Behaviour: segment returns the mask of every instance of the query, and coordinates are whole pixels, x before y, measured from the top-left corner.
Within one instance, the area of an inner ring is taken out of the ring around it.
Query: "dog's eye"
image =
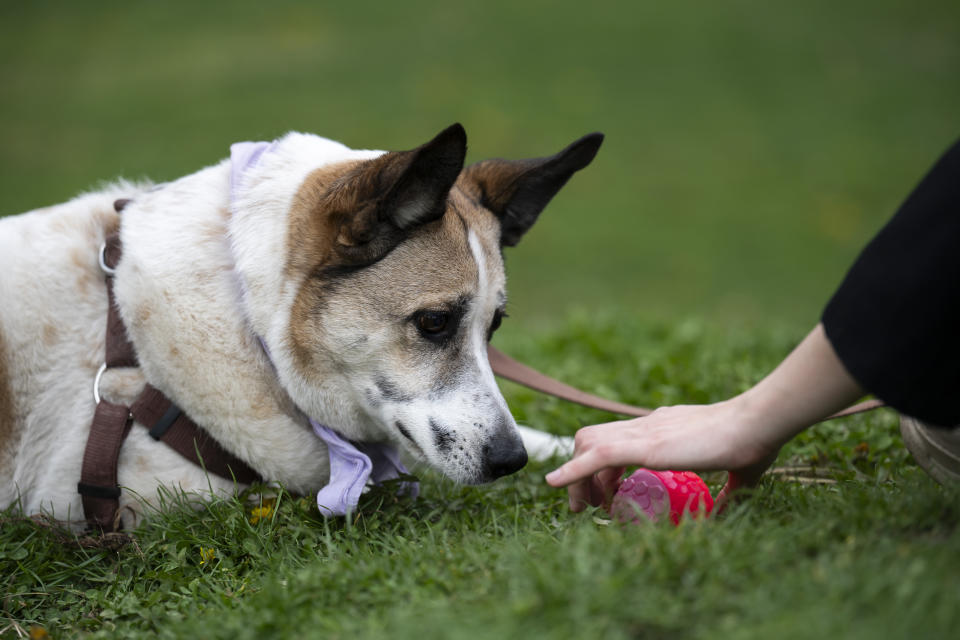
[[[415,320],[418,330],[427,337],[440,337],[446,332],[450,322],[450,313],[442,311],[424,311],[417,314]]]
[[[506,313],[498,309],[494,314],[491,324],[488,330],[487,340],[490,341],[494,333],[501,325],[503,318],[507,317]]]

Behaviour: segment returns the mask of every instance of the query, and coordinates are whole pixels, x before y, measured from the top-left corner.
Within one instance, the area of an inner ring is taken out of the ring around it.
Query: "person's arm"
[[[901,413],[944,428],[960,424],[960,405],[956,401],[960,380],[960,267],[960,141],[955,142],[934,165],[891,218],[862,251],[825,308],[821,320],[827,336],[845,366],[861,385]]]
[[[709,405],[663,407],[647,417],[585,427],[577,431],[573,458],[545,477],[553,487],[568,486],[571,510],[580,511],[588,505],[598,505],[616,490],[625,466],[634,465],[656,469],[711,470],[729,470],[730,477],[723,494],[742,485],[754,483],[773,461],[782,445],[810,425],[844,407],[865,393],[844,367],[827,338],[822,323],[818,325],[774,371],[752,388],[729,400]]]

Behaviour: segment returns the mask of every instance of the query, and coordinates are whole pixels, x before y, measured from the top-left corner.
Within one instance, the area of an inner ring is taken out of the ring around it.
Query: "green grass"
[[[550,489],[541,479],[551,464],[531,464],[524,471],[485,487],[459,487],[421,468],[422,496],[417,501],[395,500],[388,489],[368,493],[355,520],[321,520],[311,499],[281,493],[269,518],[251,525],[253,502],[220,501],[196,511],[177,495],[118,551],[82,548],[51,528],[6,518],[0,530],[0,573],[4,582],[0,627],[42,625],[56,637],[351,638],[716,638],[918,638],[952,638],[960,620],[954,597],[960,584],[960,494],[937,486],[911,463],[896,434],[896,419],[887,411],[819,425],[786,447],[777,465],[812,465],[834,483],[807,485],[770,475],[753,495],[718,519],[672,526],[618,526],[599,512],[571,515],[563,492]],[[504,341],[504,347],[554,374],[572,377],[591,390],[639,403],[718,400],[747,386],[783,356],[797,336],[771,331],[721,330],[698,321],[664,324],[602,316],[568,317],[556,331]],[[609,419],[610,415],[567,405],[508,384],[505,395],[521,421],[569,434],[580,424]],[[715,491],[723,476],[706,475]]]
[[[456,120],[465,123],[470,139],[469,159],[546,155],[588,131],[605,131],[607,139],[595,163],[572,180],[517,249],[508,252],[512,313],[497,341],[515,356],[596,393],[647,405],[717,400],[738,392],[767,372],[807,330],[860,248],[960,130],[960,5],[953,0],[654,2],[369,2],[183,2],[37,0],[0,3],[0,216],[52,204],[113,177],[172,179],[219,160],[235,140],[272,138],[290,129],[318,132],[357,147],[410,148]],[[355,523],[318,521],[308,501],[283,494],[272,519],[251,526],[249,505],[224,501],[195,512],[176,498],[120,551],[81,547],[48,527],[5,516],[0,529],[0,636],[40,623],[58,637],[493,637],[608,638],[953,637],[960,624],[955,602],[960,573],[959,496],[935,485],[914,467],[899,441],[894,415],[877,413],[818,426],[790,443],[779,464],[815,465],[837,483],[807,486],[772,478],[724,519],[679,527],[622,528],[566,512],[564,496],[542,483],[543,464],[486,488],[460,488],[422,471],[423,499],[395,504],[375,492]],[[562,434],[611,417],[503,385],[520,421]]]

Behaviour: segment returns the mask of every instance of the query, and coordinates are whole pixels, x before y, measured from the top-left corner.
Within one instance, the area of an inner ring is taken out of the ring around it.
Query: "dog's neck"
[[[259,142],[241,142],[231,145],[229,188],[229,206],[232,211],[237,209],[236,203],[239,197],[241,184],[246,171],[257,164],[261,156],[277,143]],[[269,359],[273,364],[273,358],[269,348],[263,337],[264,333],[255,326],[250,311],[250,290],[247,280],[248,276],[237,266],[236,271],[238,284],[240,288],[243,310],[259,343]],[[231,242],[231,250],[236,264],[238,250],[235,242]]]
[[[344,515],[354,509],[365,486],[370,479],[378,483],[408,473],[395,450],[387,446],[375,444],[354,444],[334,429],[318,422],[309,411],[305,411],[313,431],[327,446],[330,458],[330,482],[318,492],[317,503],[320,511],[326,515]],[[235,211],[245,174],[275,147],[277,143],[257,142],[241,142],[231,146],[230,195],[230,208]],[[274,370],[278,371],[271,349],[261,333],[256,331],[256,324],[249,311],[251,294],[246,275],[238,268],[237,276],[243,306],[257,338]],[[413,482],[402,489],[415,497],[419,488]]]
[[[230,244],[242,310],[251,331],[264,351],[281,385],[304,414],[323,422],[346,427],[345,431],[353,440],[375,440],[363,428],[363,421],[353,416],[337,415],[338,411],[329,409],[330,399],[347,395],[338,387],[335,375],[326,382],[330,388],[329,398],[313,399],[304,403],[304,397],[318,394],[303,391],[303,383],[292,371],[288,336],[290,300],[296,295],[296,285],[282,276],[286,234],[284,212],[290,205],[286,202],[266,202],[257,195],[257,185],[277,178],[263,177],[264,173],[276,175],[276,171],[255,171],[264,160],[268,163],[278,161],[272,151],[277,148],[278,142],[241,142],[231,146],[229,195],[231,215]],[[292,172],[287,170],[280,172],[286,177]],[[280,192],[296,191],[295,187]]]
[[[384,437],[377,425],[360,409],[351,389],[335,371],[318,371],[318,379],[307,381],[297,368],[295,349],[291,336],[291,314],[302,283],[287,272],[287,261],[291,251],[290,213],[302,186],[313,171],[328,164],[376,157],[383,152],[353,150],[337,142],[312,136],[290,134],[275,143],[241,143],[232,150],[237,152],[236,163],[232,158],[229,174],[234,178],[228,187],[231,198],[229,228],[230,247],[235,271],[244,284],[242,306],[251,330],[269,346],[280,384],[302,411],[327,424],[334,424],[352,439],[358,441],[378,441]]]

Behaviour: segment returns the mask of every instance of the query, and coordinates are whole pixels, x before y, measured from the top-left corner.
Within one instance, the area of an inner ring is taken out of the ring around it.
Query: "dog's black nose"
[[[523,468],[528,460],[527,453],[520,439],[516,437],[510,438],[498,438],[483,448],[486,472],[490,478],[494,479],[511,474]]]

